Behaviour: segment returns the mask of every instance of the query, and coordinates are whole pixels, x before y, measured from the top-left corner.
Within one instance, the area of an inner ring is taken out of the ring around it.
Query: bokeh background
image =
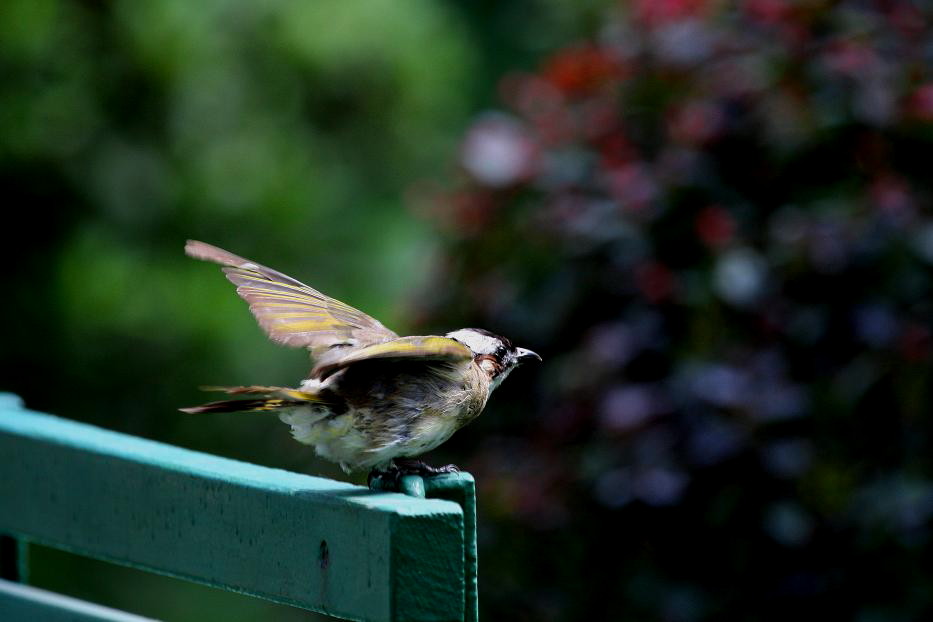
[[[462,326],[485,326],[543,354],[545,363],[513,373],[479,419],[428,458],[455,462],[476,475],[479,487],[481,616],[488,620],[769,620],[801,615],[870,622],[929,619],[933,612],[933,472],[930,409],[933,240],[933,14],[909,1],[641,0],[632,2],[535,0],[318,2],[4,0],[0,7],[0,168],[5,218],[3,252],[10,282],[4,291],[1,389],[18,392],[32,408],[203,451],[304,472],[345,477],[290,440],[286,427],[271,419],[230,415],[191,417],[175,409],[202,401],[199,384],[293,384],[309,367],[304,354],[268,343],[217,268],[183,257],[185,238],[203,239],[282,270],[379,318],[400,333],[442,332]],[[34,547],[32,573],[37,585],[168,620],[312,620],[316,615]]]

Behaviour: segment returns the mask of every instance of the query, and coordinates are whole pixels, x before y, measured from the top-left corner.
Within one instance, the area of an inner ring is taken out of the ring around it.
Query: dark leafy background
[[[933,16],[912,2],[641,0],[635,2],[317,3],[6,1],[0,11],[0,168],[8,217],[5,250],[13,281],[4,304],[4,388],[20,393],[31,407],[140,435],[264,464],[340,477],[270,420],[258,417],[188,418],[174,409],[199,401],[198,384],[293,383],[308,366],[302,354],[268,344],[217,271],[181,256],[183,239],[200,237],[288,272],[406,332],[444,331],[464,325],[487,327],[543,354],[545,363],[513,373],[482,417],[429,457],[433,462],[455,461],[478,477],[480,511],[482,616],[494,620],[769,620],[809,614],[864,622],[925,619],[933,610],[930,525],[933,508],[929,407],[933,241],[929,160],[933,142]],[[313,615],[33,548],[35,583],[149,615],[178,619],[308,619]]]

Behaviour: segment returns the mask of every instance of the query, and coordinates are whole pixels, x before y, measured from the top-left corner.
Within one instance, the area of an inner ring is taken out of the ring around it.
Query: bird
[[[309,374],[295,387],[261,386],[201,387],[227,394],[233,398],[180,409],[187,414],[249,412],[276,414],[290,428],[293,439],[311,447],[319,457],[338,464],[346,473],[369,468],[369,479],[388,474],[395,478],[406,474],[433,475],[458,471],[455,465],[432,467],[417,457],[439,446],[482,412],[492,392],[521,364],[542,358],[531,350],[514,346],[509,339],[480,328],[463,328],[441,335],[399,336],[376,319],[289,276],[204,242],[188,239],[184,250],[191,258],[218,263],[271,341],[285,346],[308,349],[312,364]]]

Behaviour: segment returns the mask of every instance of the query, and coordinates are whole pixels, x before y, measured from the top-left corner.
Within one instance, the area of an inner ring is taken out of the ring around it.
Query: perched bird
[[[308,348],[314,363],[309,375],[297,388],[267,386],[209,387],[239,397],[180,410],[190,413],[225,412],[270,412],[289,425],[296,441],[312,446],[321,457],[339,464],[347,473],[354,469],[373,469],[372,476],[381,472],[429,474],[457,470],[452,464],[435,469],[413,458],[436,447],[481,413],[492,391],[520,364],[540,357],[530,350],[514,347],[508,339],[481,329],[465,328],[439,336],[399,336],[375,319],[288,276],[203,242],[188,241],[184,250],[191,257],[218,263],[270,338],[281,345]]]

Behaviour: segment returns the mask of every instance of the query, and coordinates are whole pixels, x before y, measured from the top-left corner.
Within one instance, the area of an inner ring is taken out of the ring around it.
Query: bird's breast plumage
[[[489,377],[472,361],[452,363],[442,362],[431,365],[376,361],[366,361],[352,365],[324,381],[306,381],[302,389],[312,388],[330,396],[331,405],[323,407],[301,407],[279,416],[292,427],[292,435],[300,442],[314,446],[318,454],[347,468],[368,468],[385,465],[393,458],[417,456],[436,447],[445,441],[457,430],[480,414],[489,396]]]

